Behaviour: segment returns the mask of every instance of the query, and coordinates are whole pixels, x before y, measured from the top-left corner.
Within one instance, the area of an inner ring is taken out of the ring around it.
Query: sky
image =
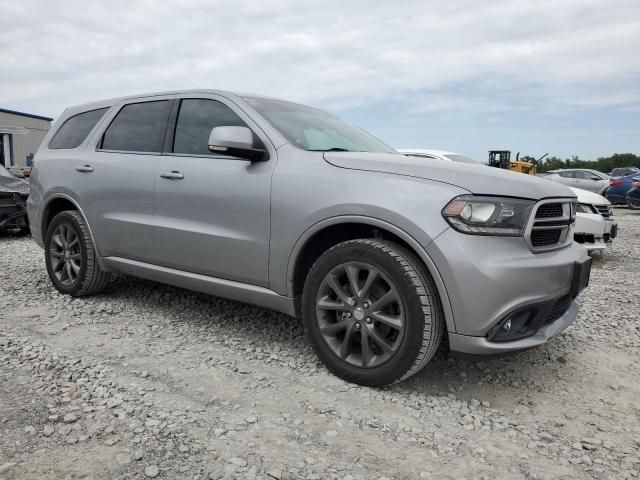
[[[485,160],[489,149],[503,148],[535,156],[544,154],[591,159],[625,151],[640,154],[640,0],[458,0],[436,1],[317,0],[151,1],[0,0],[0,107],[54,117],[71,105],[123,95],[190,88],[214,88],[280,97],[329,110],[397,148],[430,148],[452,150]]]

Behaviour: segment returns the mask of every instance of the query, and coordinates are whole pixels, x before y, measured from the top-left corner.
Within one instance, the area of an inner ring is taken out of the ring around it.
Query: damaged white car
[[[617,234],[617,224],[612,217],[611,203],[604,197],[598,194],[584,190],[570,187],[578,197],[578,202],[575,225],[574,240],[582,245],[589,251],[604,250],[606,247]]]

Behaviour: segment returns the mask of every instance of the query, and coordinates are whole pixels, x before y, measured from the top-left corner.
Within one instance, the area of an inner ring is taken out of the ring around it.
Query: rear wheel
[[[62,293],[78,296],[88,295],[98,293],[108,285],[110,280],[110,274],[100,269],[87,224],[81,214],[76,211],[64,211],[55,216],[49,225],[45,239],[45,258],[47,270],[50,278],[56,289]]]
[[[640,200],[629,198],[627,198],[627,204],[629,208],[636,210],[640,209]]]
[[[361,239],[344,242],[325,252],[312,267],[305,283],[303,298],[303,321],[312,345],[320,358],[331,371],[345,380],[369,386],[382,386],[400,381],[420,371],[432,357],[440,344],[444,329],[442,314],[433,282],[425,268],[411,253],[394,243],[375,239]]]

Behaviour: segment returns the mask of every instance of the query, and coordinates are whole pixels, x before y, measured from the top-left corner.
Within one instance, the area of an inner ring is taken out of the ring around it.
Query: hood
[[[610,205],[610,202],[604,197],[596,193],[586,190],[569,187],[576,195],[579,203],[601,205]]]
[[[533,176],[486,166],[453,162],[446,162],[427,158],[411,157],[399,154],[350,152],[325,152],[324,157],[327,162],[337,167],[349,169],[381,172],[416,177],[448,184],[465,189],[474,194],[483,195],[508,196],[532,199],[536,200],[549,197],[575,197],[574,193],[564,185]]]
[[[8,177],[0,176],[0,193],[17,193],[25,195],[28,195],[30,191],[30,188],[28,183],[20,179],[13,177]]]

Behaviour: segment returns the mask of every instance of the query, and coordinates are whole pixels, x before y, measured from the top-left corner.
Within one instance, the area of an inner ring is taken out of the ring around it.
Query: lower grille
[[[567,312],[571,305],[571,295],[567,295],[557,300],[545,318],[544,325],[547,325],[554,322],[564,315]]]

